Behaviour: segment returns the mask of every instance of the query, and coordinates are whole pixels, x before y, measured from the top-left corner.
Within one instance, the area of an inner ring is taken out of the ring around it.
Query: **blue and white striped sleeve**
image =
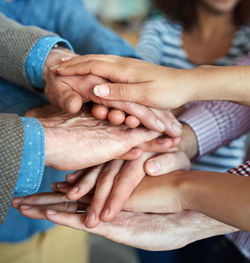
[[[161,37],[162,31],[162,25],[163,27],[161,20],[163,20],[158,18],[156,19],[151,19],[145,23],[145,24],[141,32],[140,38],[138,43],[136,47],[136,50],[137,54],[147,61],[156,64],[161,64],[162,50],[163,45]]]

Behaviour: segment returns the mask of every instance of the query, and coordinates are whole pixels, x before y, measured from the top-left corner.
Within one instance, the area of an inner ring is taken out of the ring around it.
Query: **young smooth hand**
[[[112,221],[122,209],[136,211],[140,211],[163,212],[163,208],[166,203],[162,198],[164,193],[164,176],[160,176],[158,181],[146,175],[144,169],[147,169],[147,159],[155,155],[155,153],[144,153],[140,159],[132,161],[125,162],[121,160],[115,160],[103,165],[70,174],[66,177],[66,182],[61,182],[52,184],[52,188],[57,192],[66,193],[68,200],[76,201],[80,199],[85,200],[85,203],[90,204],[88,211],[88,215],[85,221],[86,226],[90,228],[96,227],[101,221]],[[190,162],[185,154],[176,150],[168,153],[164,154],[166,165],[165,172],[168,173],[179,169],[188,170],[190,167]],[[149,191],[144,195],[149,194],[145,199],[145,204],[141,195],[145,191]],[[154,195],[159,189],[159,194],[158,199]],[[152,189],[147,188],[151,183]],[[137,198],[134,200],[134,191]],[[24,199],[23,202],[27,202],[28,199]],[[144,205],[148,202],[148,206]],[[140,190],[136,191],[138,187]]]
[[[107,82],[104,78],[89,74],[86,74],[82,76],[60,76],[53,73],[50,68],[61,60],[66,60],[77,55],[66,49],[60,48],[58,49],[53,49],[47,58],[44,69],[44,78],[46,86],[44,92],[48,100],[51,104],[61,108],[64,111],[70,113],[75,113],[79,112],[84,103],[91,101],[98,104],[123,111],[132,116],[127,116],[129,127],[137,127],[140,121],[143,125],[149,129],[160,132],[164,132],[171,137],[176,137],[180,136],[182,132],[180,123],[172,115],[164,116],[164,114],[156,114],[153,110],[141,105],[135,103],[118,101],[119,100],[113,101],[104,100],[94,95],[93,88],[97,85],[103,84]],[[138,123],[135,126],[134,122]]]
[[[93,89],[96,96],[109,100],[115,100],[130,101],[156,108],[168,109],[174,109],[180,107],[194,98],[194,82],[190,83],[190,75],[194,70],[186,70],[174,69],[160,66],[136,59],[128,58],[123,58],[118,56],[108,55],[90,55],[86,56],[78,56],[55,67],[53,71],[63,76],[67,76],[93,74],[104,78],[110,81],[112,83],[106,83],[102,85],[98,85]]]

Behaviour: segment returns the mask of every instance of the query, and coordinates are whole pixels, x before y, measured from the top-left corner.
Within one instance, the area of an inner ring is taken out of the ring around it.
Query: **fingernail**
[[[59,67],[59,65],[58,64],[53,66],[49,69],[52,70],[53,70]]]
[[[107,208],[104,213],[104,216],[102,217],[106,218],[109,217],[110,213],[110,209],[108,208]]]
[[[182,133],[182,124],[178,121],[175,119],[173,125],[173,130],[176,135],[181,135]]]
[[[56,186],[59,190],[60,187],[61,189],[66,187],[65,186],[64,184],[57,183],[59,184],[56,184]]]
[[[162,168],[159,162],[155,160],[152,160],[148,162],[146,166],[148,171],[151,173],[149,174],[156,174],[160,172],[161,172]]]
[[[79,189],[79,187],[75,186],[77,187],[73,187],[70,191],[69,193],[77,193]]]
[[[166,139],[161,138],[160,136],[157,140],[158,143],[160,144],[164,144],[165,140]]]
[[[57,190],[57,184],[56,183],[52,183],[51,186],[51,188],[56,188]]]
[[[162,121],[158,119],[157,122],[157,124],[160,129],[160,130],[164,132],[166,129],[166,127]]]
[[[55,69],[58,71],[65,69],[64,68],[66,67],[61,67],[59,68]]]
[[[72,59],[72,57],[64,57],[66,58],[61,58],[62,63],[63,62],[68,61]]]
[[[21,208],[21,210],[27,210],[32,208],[32,206],[28,205],[22,205]]]
[[[18,206],[18,204],[19,204],[25,199],[23,198],[18,198],[14,200],[13,199],[13,204],[14,206]]]
[[[137,151],[142,151],[138,148],[133,148],[132,147],[131,152],[135,154],[139,152]]]
[[[109,88],[108,86],[104,85],[98,85],[94,87],[94,93],[97,97],[98,96],[104,97],[109,96],[110,93]]]
[[[95,214],[92,210],[91,212],[89,212],[87,217],[86,220],[87,221],[90,223],[90,222],[94,222],[96,218]]]
[[[47,214],[52,215],[56,215],[57,213],[57,211],[53,210],[47,210]]]

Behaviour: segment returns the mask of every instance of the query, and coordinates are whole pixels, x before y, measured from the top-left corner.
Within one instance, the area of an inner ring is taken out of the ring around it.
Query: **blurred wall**
[[[141,18],[145,17],[148,13],[150,4],[150,0],[83,0],[91,12],[97,15],[101,18],[101,20],[109,22],[116,21],[124,21],[128,20],[132,18]]]

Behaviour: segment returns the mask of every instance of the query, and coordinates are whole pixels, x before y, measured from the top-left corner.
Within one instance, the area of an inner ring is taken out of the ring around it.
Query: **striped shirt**
[[[239,129],[242,135],[249,130],[249,123],[250,109],[246,107],[229,102],[210,101],[188,103],[186,109],[179,119],[190,126],[196,134],[199,146],[199,155],[202,156],[208,153],[211,153],[192,163],[192,170],[205,170],[223,172],[239,165],[244,161],[245,153],[245,145],[246,135],[228,143],[239,136]],[[149,62],[169,67],[187,69],[192,68],[197,66],[190,61],[187,54],[183,48],[182,35],[183,29],[181,25],[170,21],[164,18],[156,18],[148,21],[143,28],[139,42],[137,46],[137,51],[139,55]],[[234,64],[241,58],[246,56],[250,50],[250,27],[243,26],[237,31],[231,47],[227,55],[216,61],[213,65],[230,65]],[[220,145],[227,145],[221,147],[216,150]]]
[[[188,124],[194,131],[197,137],[199,146],[199,157],[215,150],[218,146],[227,144],[227,143],[250,130],[250,108],[228,102],[210,101],[204,102],[196,102],[188,104],[185,111],[180,118],[181,121]],[[163,18],[159,18],[147,22],[142,32],[137,51],[144,59],[156,64],[177,68],[191,68],[196,66],[189,61],[186,53],[183,49],[182,36],[182,29],[181,25],[171,22]],[[244,142],[244,138],[240,138],[232,142],[225,147],[221,147],[213,153],[200,159],[198,162],[193,163],[193,169],[205,170],[222,171],[228,170],[232,167],[237,167],[245,155]],[[242,27],[236,34],[228,55],[216,61],[215,65],[229,65],[236,64],[238,59],[246,56],[250,50],[250,27]],[[250,233],[240,231],[226,236],[239,248],[245,257],[250,258]],[[248,162],[243,166],[229,171],[230,173],[249,176],[250,163]],[[250,55],[249,58],[238,62],[241,65],[250,65]],[[248,160],[250,157],[250,152],[249,150]]]

